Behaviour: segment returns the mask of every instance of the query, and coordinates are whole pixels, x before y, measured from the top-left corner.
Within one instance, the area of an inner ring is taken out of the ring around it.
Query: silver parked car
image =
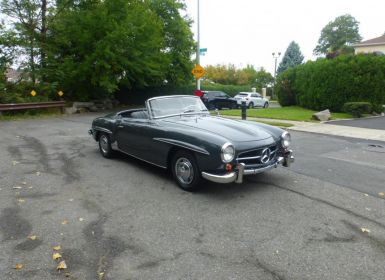
[[[248,108],[259,107],[268,108],[269,106],[269,100],[265,98],[262,97],[262,95],[256,92],[239,92],[234,98],[236,99],[238,107],[239,106],[241,106],[242,102],[245,101]]]

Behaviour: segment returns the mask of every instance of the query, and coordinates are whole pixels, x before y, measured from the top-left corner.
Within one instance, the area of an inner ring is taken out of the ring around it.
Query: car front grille
[[[273,144],[275,145],[270,146],[247,151],[243,152],[240,153],[237,158],[237,163],[241,163],[245,164],[245,168],[254,168],[263,167],[271,164],[275,162],[277,158],[278,148],[278,144]]]

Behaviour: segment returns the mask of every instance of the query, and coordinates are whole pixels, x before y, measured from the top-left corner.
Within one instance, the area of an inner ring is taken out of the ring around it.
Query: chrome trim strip
[[[238,160],[236,161],[243,160],[258,159],[262,157],[260,156],[257,156],[253,157],[249,157],[239,158],[235,159]]]
[[[237,177],[237,173],[233,171],[224,175],[219,175],[211,174],[206,172],[202,172],[202,177],[206,179],[207,180],[217,183],[230,183],[235,181]]]
[[[169,144],[177,146],[190,150],[203,154],[208,155],[210,155],[211,154],[207,151],[205,149],[193,146],[191,145],[190,147],[189,145],[184,143],[177,140],[168,139],[160,138],[153,138],[153,140],[166,143]]]

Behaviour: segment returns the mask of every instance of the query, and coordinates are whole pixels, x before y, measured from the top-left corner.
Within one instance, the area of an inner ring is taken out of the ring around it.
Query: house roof
[[[379,45],[385,45],[385,34],[379,37],[364,41],[363,41],[359,43],[354,45],[355,46],[357,47],[362,46]]]

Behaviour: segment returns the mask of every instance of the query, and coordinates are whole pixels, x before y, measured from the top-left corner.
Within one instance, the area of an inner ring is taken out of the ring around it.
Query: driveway
[[[347,120],[343,120],[337,121],[327,122],[327,124],[336,125],[365,128],[374,129],[385,130],[385,116],[381,116],[383,117],[359,118],[361,119]]]
[[[355,139],[341,138],[298,132],[292,133],[297,161],[289,168],[278,168],[268,173],[249,177],[243,184],[221,185],[205,182],[201,193],[190,193],[180,190],[165,171],[123,155],[118,155],[112,160],[101,158],[95,141],[86,133],[95,114],[0,123],[0,280],[114,279],[118,280],[133,279],[306,279],[362,279],[383,280],[385,273],[385,228],[384,171],[383,150],[375,146],[378,142]],[[60,261],[65,261],[67,268],[61,272],[56,269]],[[61,258],[53,260],[53,252],[60,252]]]

